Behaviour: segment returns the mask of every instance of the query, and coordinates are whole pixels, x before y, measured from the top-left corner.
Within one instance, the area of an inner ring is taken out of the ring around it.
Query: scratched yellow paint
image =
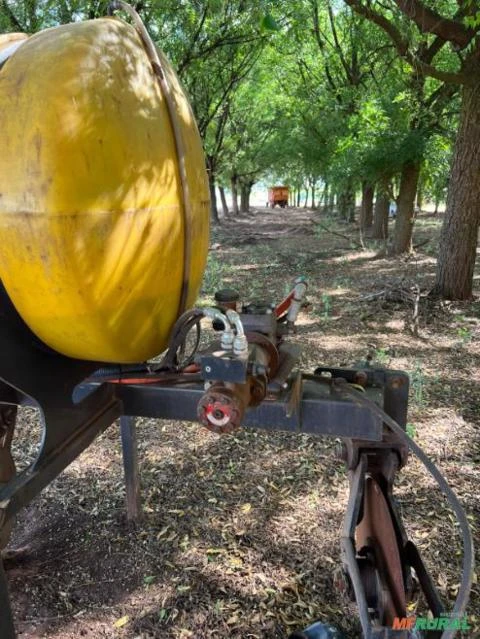
[[[113,17],[47,29],[29,38],[0,69],[0,277],[14,305],[34,333],[54,350],[75,358],[127,363],[148,359],[163,350],[178,312],[183,274],[184,247],[183,202],[175,144],[166,104],[138,35],[129,25]],[[188,102],[171,66],[165,61],[168,79],[172,86],[187,150],[186,166],[193,218],[188,232],[193,239],[188,305],[193,305],[202,279],[208,246],[209,196],[201,140]]]

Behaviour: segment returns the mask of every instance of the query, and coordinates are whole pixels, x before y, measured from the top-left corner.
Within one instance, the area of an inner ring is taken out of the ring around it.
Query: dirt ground
[[[119,431],[114,425],[20,515],[13,535],[13,547],[28,546],[28,553],[6,565],[19,635],[24,639],[177,638],[279,639],[319,618],[341,627],[347,637],[361,637],[354,607],[335,590],[333,576],[339,561],[339,534],[348,494],[347,474],[333,453],[336,441],[300,435],[243,431],[219,438],[195,424],[141,420],[139,431],[144,521],[133,530],[126,525]],[[310,308],[302,313],[295,341],[303,346],[302,369],[311,372],[316,365],[349,365],[373,353],[378,363],[411,373],[409,431],[442,470],[467,510],[478,543],[480,467],[480,401],[479,368],[480,300],[437,308],[421,305],[417,337],[412,334],[412,304],[367,298],[394,283],[417,284],[425,291],[432,285],[441,219],[421,214],[416,225],[415,243],[422,246],[408,259],[377,258],[381,246],[367,239],[364,252],[356,247],[358,231],[314,211],[260,209],[225,223],[214,233],[201,302],[211,301],[214,290],[225,285],[237,287],[244,300],[281,298],[296,275],[308,277]],[[442,595],[452,603],[458,588],[461,547],[458,529],[442,495],[413,458],[397,479],[396,491],[409,533],[421,549]],[[22,411],[15,448],[19,466],[31,459],[40,436],[38,417],[32,409]],[[463,636],[480,637],[480,589],[476,578],[469,611],[471,630]],[[319,227],[317,222],[348,237],[337,236]]]

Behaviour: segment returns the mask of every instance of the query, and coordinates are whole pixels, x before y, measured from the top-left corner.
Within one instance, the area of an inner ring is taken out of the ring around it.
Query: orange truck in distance
[[[288,204],[289,192],[289,186],[273,186],[268,189],[268,207],[274,208],[278,204],[281,208],[285,208]]]

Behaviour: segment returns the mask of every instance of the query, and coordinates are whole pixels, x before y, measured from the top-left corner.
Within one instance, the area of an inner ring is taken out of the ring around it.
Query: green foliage
[[[373,360],[376,363],[382,366],[387,366],[390,361],[391,357],[388,349],[384,348],[377,348],[374,353]]]
[[[262,30],[267,31],[279,31],[280,27],[278,23],[272,16],[269,12],[262,18],[261,22],[261,26]]]
[[[471,342],[473,337],[471,329],[467,327],[463,326],[457,329],[457,334],[459,337],[461,341],[461,345],[464,346],[470,343]]]
[[[232,269],[230,265],[225,264],[217,255],[215,252],[210,252],[208,256],[207,265],[204,276],[202,287],[202,294],[206,296],[213,296],[216,291],[226,286],[226,281],[231,274]]]
[[[412,439],[416,439],[415,438],[417,434],[417,430],[415,424],[411,423],[407,423],[406,428],[406,432],[408,436]]]
[[[332,307],[331,298],[328,294],[324,293],[322,293],[321,299],[323,310],[323,319],[327,320],[330,316]]]
[[[361,182],[375,183],[398,174],[406,161],[425,160],[422,181],[426,197],[436,200],[445,199],[452,142],[456,124],[457,97],[449,90],[443,95],[441,83],[433,78],[421,81],[397,55],[388,37],[376,26],[358,16],[340,0],[259,0],[199,0],[195,2],[166,1],[161,3],[135,3],[155,43],[164,50],[177,69],[191,99],[204,145],[210,179],[228,188],[233,177],[239,189],[259,181],[287,183],[298,192],[316,188],[317,197],[327,183],[336,193],[348,188],[358,189]],[[0,30],[35,32],[62,23],[106,15],[108,0],[1,0],[0,5]],[[378,3],[374,3],[410,41],[413,49],[422,47],[428,41],[415,27]],[[436,65],[446,70],[458,67],[458,55],[446,46],[435,56]],[[465,25],[475,27],[480,16],[468,2],[465,6]],[[452,0],[442,0],[438,9],[453,17],[456,9]]]
[[[414,370],[411,372],[410,377],[414,400],[416,404],[420,407],[424,405],[425,401],[425,378],[421,362],[416,361]]]

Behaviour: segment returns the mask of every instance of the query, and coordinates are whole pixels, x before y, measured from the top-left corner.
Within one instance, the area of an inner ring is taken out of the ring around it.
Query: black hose
[[[178,370],[179,366],[183,368],[192,363],[200,342],[200,322],[204,315],[202,309],[191,309],[182,314],[177,320],[172,330],[171,336],[167,352],[157,368],[157,370]],[[189,332],[196,326],[196,341],[191,353],[185,362],[178,362],[179,351],[181,353],[185,346],[185,341]]]

